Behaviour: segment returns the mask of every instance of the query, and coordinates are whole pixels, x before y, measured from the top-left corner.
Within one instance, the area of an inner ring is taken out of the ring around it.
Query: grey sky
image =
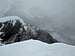
[[[75,0],[0,0],[0,5],[1,3],[0,8],[0,13],[1,11],[0,15],[3,16],[19,16],[23,18],[24,20],[24,21],[37,25],[42,28],[52,32],[51,35],[52,33],[53,37],[62,42],[67,42],[65,43],[74,44],[75,46],[75,24],[74,26],[75,22],[75,18],[74,20],[75,16]]]

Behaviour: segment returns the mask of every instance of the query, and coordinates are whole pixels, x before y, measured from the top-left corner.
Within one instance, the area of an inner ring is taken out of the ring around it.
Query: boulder
[[[10,17],[5,17],[2,19],[8,19],[9,18],[9,20],[1,21],[0,24],[0,32],[2,32],[2,34],[0,34],[0,36],[1,40],[2,38],[1,43],[6,44],[8,44],[18,42],[27,40],[32,39],[41,41],[49,44],[57,42],[59,42],[53,38],[47,31],[43,30],[36,26],[26,23],[24,23],[22,19],[16,16],[17,17],[12,16],[14,17],[11,16]],[[10,20],[10,18],[11,18],[11,19]],[[13,19],[14,18],[16,19]],[[18,19],[17,20],[17,18],[18,18]]]

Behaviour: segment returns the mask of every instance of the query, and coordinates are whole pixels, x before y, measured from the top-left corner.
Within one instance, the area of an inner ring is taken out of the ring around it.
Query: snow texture
[[[0,46],[0,55],[3,56],[75,56],[75,47],[73,46],[67,45],[62,43],[48,44],[35,40],[27,40],[29,41],[25,41],[17,43],[7,45],[3,46]]]
[[[16,16],[8,16],[0,18],[0,22],[2,22],[11,21],[9,20],[13,21],[13,26],[15,24],[16,20],[19,20],[24,26],[25,23],[24,22],[20,17]]]

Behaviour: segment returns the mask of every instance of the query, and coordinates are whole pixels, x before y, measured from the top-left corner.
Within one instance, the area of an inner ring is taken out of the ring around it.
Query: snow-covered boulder
[[[15,42],[18,42],[31,39],[38,40],[45,42],[50,44],[53,43],[57,42],[47,31],[43,30],[38,27],[32,25],[24,22],[20,17],[16,16],[10,16],[6,17],[0,18],[0,37],[1,41],[3,44],[7,44]]]
[[[19,17],[15,16],[12,16],[8,17],[10,16],[6,17],[0,18],[0,34],[1,32],[0,38],[3,39],[2,42],[9,40],[11,37],[13,35],[17,33],[21,30],[22,31],[23,30],[25,22],[24,24],[23,20]],[[22,27],[22,30],[21,29]],[[14,36],[13,37],[14,39]]]

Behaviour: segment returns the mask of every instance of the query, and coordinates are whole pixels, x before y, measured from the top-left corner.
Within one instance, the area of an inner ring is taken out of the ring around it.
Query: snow
[[[3,22],[5,22],[10,21],[13,25],[13,27],[18,19],[21,24],[22,22],[22,27],[23,25],[26,30],[26,26],[27,27],[25,22],[23,21],[24,20],[17,16],[4,16],[6,17],[1,17],[0,19],[0,23]],[[1,30],[5,25],[3,23],[2,26],[0,29]],[[1,31],[0,34],[2,33]]]
[[[61,43],[49,44],[44,43],[36,40],[27,40],[29,41],[25,41],[16,43],[3,46],[0,46],[0,55],[3,56],[75,56],[75,46],[73,46]]]
[[[20,17],[16,16],[8,16],[0,18],[0,22],[4,22],[12,20],[13,22],[14,25],[17,19],[18,20],[24,25],[25,23],[24,22]]]

